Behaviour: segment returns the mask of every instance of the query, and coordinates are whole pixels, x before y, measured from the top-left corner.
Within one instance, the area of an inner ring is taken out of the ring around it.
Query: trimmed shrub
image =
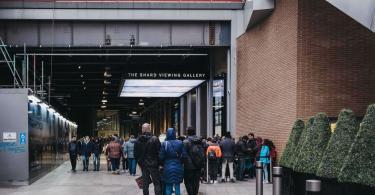
[[[358,133],[351,147],[347,156],[343,167],[340,173],[339,178],[339,182],[348,182],[361,184],[370,186],[375,188],[375,104],[373,104],[368,107],[367,112],[362,122]]]
[[[310,174],[316,174],[317,169],[320,163],[331,135],[329,120],[325,113],[318,113],[315,117],[315,119],[310,131],[309,131],[305,141],[301,149],[298,161],[296,163],[295,167],[295,171]]]
[[[336,128],[330,139],[324,155],[320,164],[317,172],[317,176],[328,178],[338,178],[341,169],[344,163],[345,159],[348,154],[350,148],[356,137],[359,127],[359,125],[353,112],[353,111],[347,109],[343,109],[340,113],[338,119]]]
[[[291,168],[290,162],[292,161],[293,157],[293,153],[296,146],[297,145],[302,133],[305,127],[304,121],[300,119],[297,119],[294,124],[291,132],[290,136],[283,153],[279,162],[280,166]]]
[[[290,158],[289,164],[292,169],[294,170],[296,162],[300,159],[299,156],[301,152],[301,149],[305,141],[309,131],[311,131],[312,126],[314,121],[314,117],[310,117],[307,122],[305,128],[304,128],[298,141],[298,143],[294,148],[293,153],[292,151],[292,155]]]

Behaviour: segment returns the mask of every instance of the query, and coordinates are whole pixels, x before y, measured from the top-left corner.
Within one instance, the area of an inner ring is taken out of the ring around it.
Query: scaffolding
[[[15,55],[13,55],[13,59],[11,56],[8,51],[7,46],[3,41],[1,37],[0,38],[0,49],[1,53],[0,64],[6,64],[11,72],[13,77],[13,87],[16,88],[22,88],[24,87],[24,83],[17,70],[16,61]]]

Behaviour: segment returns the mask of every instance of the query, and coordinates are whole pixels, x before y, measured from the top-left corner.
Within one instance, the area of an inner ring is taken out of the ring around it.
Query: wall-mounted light
[[[40,107],[44,107],[46,109],[50,108],[48,107],[50,106],[44,103],[39,104],[42,106]]]
[[[104,84],[108,85],[111,84],[111,81],[105,79],[104,82]]]
[[[110,72],[106,71],[104,73],[104,77],[108,78],[112,77],[112,74]]]
[[[132,112],[133,116],[134,115],[138,113],[135,111]]]
[[[101,108],[103,109],[107,107],[108,106],[102,105]]]
[[[42,102],[40,99],[33,95],[29,95],[28,98],[31,102],[32,100],[32,104],[33,102],[34,104]]]
[[[82,78],[85,76],[82,74],[79,76]]]
[[[144,102],[139,102],[140,107],[141,106],[144,106]]]
[[[55,113],[56,112],[53,108],[49,108],[48,111],[51,113]]]
[[[105,99],[104,100],[103,98],[102,103],[107,103],[109,101]]]

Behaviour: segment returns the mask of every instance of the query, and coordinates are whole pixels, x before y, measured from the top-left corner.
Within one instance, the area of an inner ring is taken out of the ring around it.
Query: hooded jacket
[[[136,139],[132,138],[130,139],[126,142],[123,145],[123,149],[125,155],[126,153],[127,157],[128,158],[134,158],[134,145],[136,141]]]
[[[182,141],[176,139],[175,131],[172,127],[167,130],[166,140],[162,143],[160,150],[159,157],[163,165],[163,170],[162,179],[164,183],[170,183],[168,184],[178,183],[182,183],[183,179],[184,171],[182,163],[182,159],[185,158],[186,154]]]

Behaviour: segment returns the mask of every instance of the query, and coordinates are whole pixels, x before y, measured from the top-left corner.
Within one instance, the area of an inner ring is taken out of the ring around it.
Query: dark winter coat
[[[159,154],[160,160],[163,165],[162,181],[165,183],[170,183],[168,184],[177,183],[182,183],[183,179],[184,171],[182,163],[182,159],[185,158],[186,154],[182,141],[176,139],[175,131],[172,127],[167,130],[166,140],[162,143]]]
[[[134,146],[134,156],[138,162],[138,164],[142,167],[151,167],[156,168],[160,165],[159,160],[160,141],[159,140],[155,135],[154,137],[151,133],[145,132],[147,133],[144,133],[140,136],[139,137]]]
[[[187,154],[185,159],[184,160],[184,168],[188,170],[198,170],[202,168],[203,167],[198,167],[193,163],[192,158],[190,155],[191,153],[191,148],[193,145],[194,144],[201,144],[202,148],[202,152],[204,153],[205,149],[206,151],[205,145],[199,137],[195,136],[188,136],[183,142],[185,150]]]
[[[80,155],[90,157],[93,149],[93,145],[91,141],[90,141],[86,143],[85,141],[81,141],[80,148]]]
[[[94,141],[93,144],[93,152],[96,156],[97,155],[101,154],[102,150],[102,146],[100,141]]]
[[[72,141],[70,142],[69,142],[68,146],[68,150],[70,157],[76,157],[78,155],[79,151],[79,146],[77,142],[78,141]]]
[[[236,144],[236,153],[238,157],[242,158],[249,157],[250,153],[247,147],[247,146],[246,142],[245,142],[241,140],[239,140]]]
[[[222,151],[222,156],[225,160],[226,159],[230,161],[233,161],[234,157],[235,149],[235,142],[230,138],[223,138],[225,139],[220,142],[221,153]]]

